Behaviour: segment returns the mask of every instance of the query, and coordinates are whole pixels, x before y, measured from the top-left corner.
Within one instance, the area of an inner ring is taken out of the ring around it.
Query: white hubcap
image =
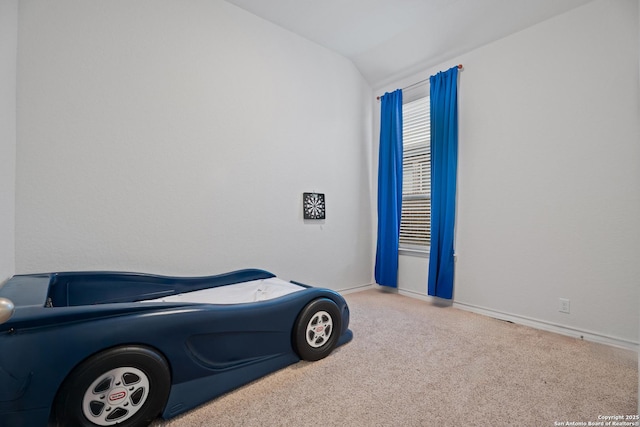
[[[331,315],[325,311],[319,311],[312,316],[307,326],[306,333],[306,338],[307,342],[311,347],[316,348],[320,347],[328,341],[332,333],[333,325]]]
[[[121,367],[106,372],[96,379],[85,392],[82,404],[84,416],[93,423],[102,426],[111,426],[129,419],[141,409],[149,394],[149,379],[141,370],[131,367]]]

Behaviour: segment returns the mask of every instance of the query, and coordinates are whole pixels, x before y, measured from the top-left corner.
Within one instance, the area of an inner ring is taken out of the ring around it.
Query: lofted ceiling
[[[376,88],[393,79],[405,76],[448,60],[471,50],[519,31],[593,0],[225,0],[243,9],[349,58],[359,70],[372,87]]]

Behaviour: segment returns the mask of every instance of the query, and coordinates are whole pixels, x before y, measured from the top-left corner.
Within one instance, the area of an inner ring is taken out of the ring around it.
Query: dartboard
[[[304,219],[325,219],[325,198],[324,194],[318,193],[303,193],[303,209]]]

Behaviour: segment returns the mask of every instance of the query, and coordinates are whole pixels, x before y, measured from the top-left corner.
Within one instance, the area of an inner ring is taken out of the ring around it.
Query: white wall
[[[532,320],[541,325],[559,326],[578,335],[587,332],[592,339],[610,340],[629,347],[638,342],[638,308],[640,273],[640,196],[638,62],[638,5],[636,0],[598,0],[418,74],[397,80],[396,84],[376,89],[376,94],[420,80],[459,63],[465,65],[460,77],[459,116],[459,177],[456,251],[457,255],[454,301],[461,307],[514,316],[524,322]],[[399,272],[405,283],[419,283],[426,295],[426,282],[422,276],[410,281],[411,269]],[[571,314],[560,314],[558,298],[571,299]],[[379,114],[379,106],[374,106],[374,115]],[[425,271],[429,260],[422,259]],[[416,270],[415,260],[409,268]]]
[[[0,2],[0,284],[13,275],[15,270],[15,188],[16,154],[16,74],[18,23],[18,0],[5,0]]]
[[[371,90],[350,61],[220,0],[154,0],[93,2],[70,0],[21,0],[18,56],[18,108],[16,268],[19,273],[62,270],[126,270],[183,275],[214,274],[247,267],[265,268],[284,278],[340,289],[372,283],[372,210],[370,199]],[[302,221],[302,193],[306,190],[326,193],[327,219],[321,223]]]

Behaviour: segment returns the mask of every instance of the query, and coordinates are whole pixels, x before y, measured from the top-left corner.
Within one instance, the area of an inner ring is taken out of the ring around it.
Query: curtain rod
[[[425,79],[409,85],[405,87],[401,88],[401,90],[404,90],[417,86],[426,82],[430,80],[429,79],[428,77],[427,79]],[[463,65],[462,64],[458,64],[457,67],[458,69],[462,69],[463,67]],[[379,100],[381,99],[381,96],[377,96],[376,99]]]

